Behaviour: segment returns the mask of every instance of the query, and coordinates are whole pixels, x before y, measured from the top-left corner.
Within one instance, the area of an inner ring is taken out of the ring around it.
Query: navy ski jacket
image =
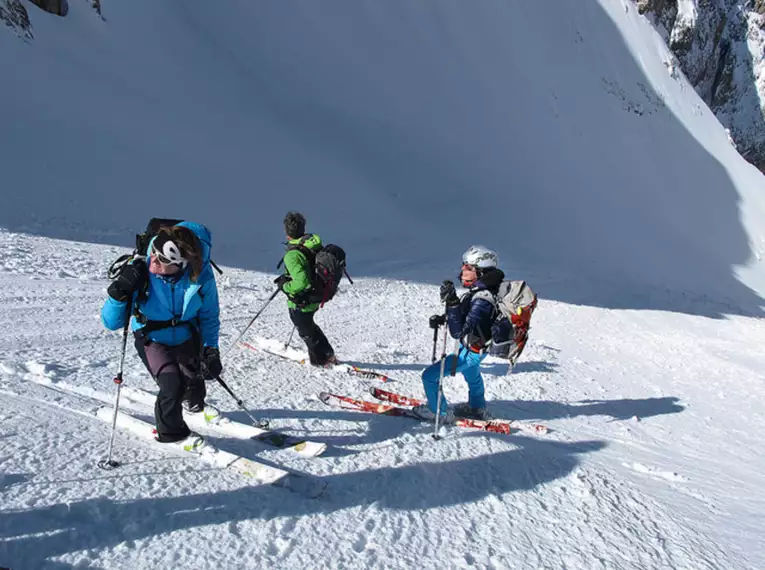
[[[509,340],[512,332],[512,326],[506,318],[497,320],[497,312],[493,297],[497,294],[499,285],[504,278],[504,273],[498,269],[491,269],[486,271],[470,290],[461,299],[459,305],[447,308],[447,319],[450,335],[456,339],[460,339],[463,345],[479,350],[483,349],[492,339],[496,342],[503,342]]]

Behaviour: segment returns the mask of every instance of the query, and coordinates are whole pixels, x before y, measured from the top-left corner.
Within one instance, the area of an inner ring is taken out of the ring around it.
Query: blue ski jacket
[[[133,296],[133,304],[142,316],[151,321],[168,321],[174,319],[179,321],[178,325],[150,332],[146,336],[148,340],[169,346],[177,346],[192,338],[194,328],[199,332],[203,346],[218,347],[219,340],[220,318],[218,291],[210,260],[211,234],[205,226],[192,222],[183,222],[177,225],[188,228],[196,234],[202,246],[203,270],[195,283],[191,281],[188,268],[182,274],[166,277],[149,273],[149,280],[145,298],[136,292]],[[101,312],[102,322],[107,329],[114,330],[124,327],[127,316],[127,301],[119,302],[108,296]],[[131,320],[131,331],[140,331],[144,326],[132,315]]]

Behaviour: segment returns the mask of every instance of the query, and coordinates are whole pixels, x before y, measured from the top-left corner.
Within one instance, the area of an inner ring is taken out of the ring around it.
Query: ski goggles
[[[165,241],[162,245],[162,251],[159,251],[156,246],[156,239],[151,248],[150,254],[155,257],[158,262],[163,265],[178,265],[182,268],[186,266],[188,262],[181,254],[180,250],[175,243],[169,240]]]

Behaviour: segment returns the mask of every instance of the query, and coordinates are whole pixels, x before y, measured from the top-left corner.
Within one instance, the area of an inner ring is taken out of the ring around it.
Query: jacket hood
[[[480,278],[476,282],[475,288],[480,289],[487,289],[496,292],[498,289],[505,276],[502,270],[495,268],[491,268],[484,271]]]
[[[207,227],[201,224],[194,222],[187,222],[185,221],[178,224],[178,226],[187,228],[193,232],[199,239],[202,247],[202,255],[203,263],[207,265],[210,261],[211,255],[212,240],[211,233]]]
[[[202,249],[202,256],[203,266],[209,265],[211,257],[211,251],[212,241],[211,234],[207,227],[201,224],[194,222],[186,222],[185,221],[176,225],[190,229],[198,238]],[[149,243],[147,251],[151,251],[154,242],[156,238],[156,235]]]
[[[302,242],[304,247],[310,250],[312,250],[320,248],[322,244],[321,239],[318,234],[307,234],[299,238],[293,239],[288,241],[288,245],[298,245]]]

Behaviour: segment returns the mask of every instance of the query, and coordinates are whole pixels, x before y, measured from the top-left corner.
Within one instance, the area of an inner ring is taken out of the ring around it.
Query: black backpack
[[[308,263],[308,272],[311,277],[312,286],[309,290],[293,298],[293,302],[300,307],[312,304],[319,303],[321,307],[335,296],[342,278],[345,274],[351,284],[354,284],[346,270],[346,254],[342,248],[333,244],[326,245],[317,250],[308,249],[303,242],[311,236],[306,236],[297,244],[288,245],[288,251],[297,249],[303,253]]]
[[[160,229],[164,227],[172,227],[185,220],[175,219],[152,218],[149,222],[145,231],[140,234],[136,234],[136,243],[135,254],[143,256],[146,256],[148,252],[148,247],[152,238],[156,236]]]

